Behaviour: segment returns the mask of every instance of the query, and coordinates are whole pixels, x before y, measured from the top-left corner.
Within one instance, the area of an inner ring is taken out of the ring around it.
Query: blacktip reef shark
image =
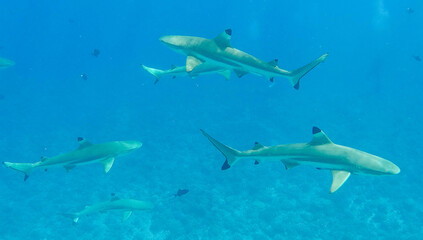
[[[138,210],[149,210],[154,208],[154,206],[151,202],[143,201],[132,199],[120,199],[119,197],[113,196],[111,200],[97,203],[92,205],[87,206],[82,210],[78,212],[74,213],[67,213],[61,214],[67,217],[71,217],[74,223],[78,222],[80,217],[88,215],[95,213],[101,213],[112,210],[118,210],[123,211],[123,220],[127,220],[131,216],[133,211]]]
[[[261,60],[253,56],[232,47],[230,43],[232,29],[228,29],[223,32],[213,39],[209,39],[191,36],[179,36],[173,35],[160,37],[160,41],[177,52],[187,55],[186,64],[186,70],[188,73],[205,63],[215,65],[232,71],[233,69],[239,78],[248,73],[254,73],[254,74],[267,77],[272,83],[275,77],[286,77],[290,79],[292,85],[295,89],[299,89],[299,81],[304,75],[320,63],[326,59],[328,54],[324,54],[310,63],[302,67],[292,71],[283,70],[277,66],[278,59],[267,62]]]
[[[341,187],[351,174],[370,175],[394,175],[399,173],[400,169],[393,163],[380,157],[352,148],[335,144],[317,127],[313,127],[313,137],[310,143],[301,143],[270,146],[264,146],[257,142],[253,149],[245,151],[238,151],[221,143],[202,130],[201,131],[209,140],[226,158],[221,170],[226,170],[232,166],[240,159],[254,159],[256,164],[265,161],[271,160],[282,161],[286,168],[288,170],[299,165],[308,165],[320,169],[326,169],[331,170],[333,177],[330,193],[334,192]]]
[[[3,58],[0,58],[0,69],[5,68],[6,68],[16,65],[14,64],[16,63],[11,60]]]
[[[159,79],[163,77],[170,76],[174,78],[181,76],[188,76],[192,78],[194,78],[200,75],[203,75],[216,73],[220,74],[225,77],[226,81],[230,79],[230,70],[225,69],[218,66],[206,64],[202,64],[198,66],[193,70],[194,71],[188,72],[186,70],[186,66],[176,66],[172,65],[170,69],[166,70],[162,70],[149,67],[142,65],[143,69],[145,70],[156,78],[155,82],[153,83],[156,84],[159,80]]]
[[[33,169],[38,168],[42,168],[46,169],[54,167],[63,167],[68,171],[79,165],[81,165],[98,162],[102,163],[104,166],[104,170],[107,174],[111,168],[114,162],[115,157],[124,153],[128,153],[141,147],[143,143],[136,141],[117,141],[97,144],[93,144],[79,136],[78,140],[79,146],[76,150],[48,158],[43,156],[40,161],[33,163],[22,163],[2,162],[5,166],[24,173],[25,174],[24,181],[28,178]]]

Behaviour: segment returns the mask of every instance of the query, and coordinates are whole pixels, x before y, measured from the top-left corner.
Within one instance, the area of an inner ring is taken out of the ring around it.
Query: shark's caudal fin
[[[3,163],[6,167],[11,168],[18,171],[22,172],[25,174],[24,181],[25,181],[28,179],[29,175],[34,167],[34,164],[32,163],[19,163],[3,162]]]
[[[328,55],[328,53],[324,54],[315,60],[306,65],[291,72],[291,83],[295,89],[299,89],[299,82],[302,77],[311,70],[326,59]]]
[[[204,131],[200,129],[201,131],[218,150],[226,157],[226,160],[222,166],[221,170],[225,170],[229,168],[236,163],[236,162],[241,156],[241,152],[223,144],[218,141],[209,135]]]
[[[148,67],[144,65],[142,65],[143,69],[150,73],[151,74],[155,77],[156,77],[156,79],[155,83],[157,83],[159,79],[163,76],[164,72],[163,70],[152,68]]]

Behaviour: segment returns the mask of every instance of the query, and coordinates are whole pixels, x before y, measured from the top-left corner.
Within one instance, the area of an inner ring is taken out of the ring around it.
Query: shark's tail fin
[[[291,74],[291,83],[295,89],[299,89],[299,82],[302,77],[311,70],[326,59],[328,55],[328,53],[326,53],[321,56],[313,61],[302,67],[292,71]]]
[[[34,163],[19,163],[3,162],[3,163],[6,167],[11,168],[18,171],[22,172],[25,174],[24,181],[25,181],[28,179],[29,175],[34,167]]]
[[[76,224],[79,220],[79,214],[71,213],[61,213],[59,214],[65,217],[73,219],[73,223]]]
[[[155,84],[157,83],[164,73],[164,71],[159,69],[151,68],[144,65],[142,65],[143,69],[150,73],[151,74],[155,77],[156,77]]]
[[[217,149],[226,157],[226,160],[222,166],[221,170],[225,170],[229,168],[236,163],[239,158],[241,158],[241,152],[237,150],[223,144],[218,141],[206,133],[205,131],[201,130],[202,132]]]

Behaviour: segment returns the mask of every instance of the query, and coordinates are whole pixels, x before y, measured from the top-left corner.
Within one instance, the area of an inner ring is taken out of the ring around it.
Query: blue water
[[[76,149],[78,136],[82,136],[94,143],[121,140],[137,140],[144,143],[142,148],[128,155],[117,158],[110,172],[105,174],[100,164],[84,165],[66,173],[65,169],[35,170],[27,181],[23,182],[23,174],[4,167],[0,167],[0,239],[298,239],[423,239],[422,141],[423,65],[412,56],[423,56],[423,2],[382,0],[345,2],[321,1],[86,1],[3,1],[0,5],[0,57],[15,60],[16,66],[0,70],[0,154],[3,162],[36,162],[42,156],[52,156]],[[332,178],[331,173],[303,166],[286,171],[281,163],[259,164],[243,161],[225,172],[220,170],[224,158],[198,130],[203,129],[224,143],[241,150],[250,149],[255,141],[268,145],[310,141],[312,126],[319,126],[336,143],[360,149],[391,160],[401,168],[401,174],[393,176],[352,176],[335,194],[328,193]],[[292,70],[329,51],[329,58],[303,77],[299,91],[292,88],[287,79],[277,77],[272,88],[268,79],[250,74],[238,79],[234,73],[228,82],[221,75],[209,75],[196,78],[164,79],[154,86],[154,78],[141,68],[140,64],[164,69],[185,63],[185,56],[172,51],[158,41],[160,36],[174,34],[212,38],[227,28],[232,28],[232,46],[269,61],[277,57],[281,68]],[[82,217],[77,225],[58,213],[79,211],[86,205],[109,199],[112,192],[121,197],[152,201],[157,205],[154,210],[136,212],[123,223],[119,211]],[[181,187],[191,191],[183,197],[169,199]],[[94,49],[100,49],[99,57],[90,56]],[[88,80],[81,79],[80,74],[87,74]]]

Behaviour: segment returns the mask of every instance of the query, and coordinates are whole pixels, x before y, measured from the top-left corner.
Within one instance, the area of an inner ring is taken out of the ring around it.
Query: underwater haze
[[[16,64],[0,70],[0,153],[3,162],[36,162],[43,156],[51,157],[78,148],[77,137],[83,137],[93,143],[134,140],[144,143],[141,148],[115,159],[113,166],[106,175],[100,162],[79,166],[67,172],[64,168],[35,169],[25,182],[23,174],[0,165],[0,239],[12,240],[19,239],[232,239],[236,240],[263,239],[361,239],[423,240],[423,149],[422,145],[423,125],[423,61],[423,2],[415,0],[327,1],[222,1],[128,1],[8,1],[0,0],[0,58],[9,59]],[[201,133],[201,128],[223,143],[240,150],[250,150],[256,141],[267,146],[311,141],[313,125],[321,128],[334,143],[356,148],[390,160],[402,170],[398,175],[386,176],[352,175],[336,193],[328,193],[333,179],[330,171],[301,166],[287,171],[281,162],[255,164],[246,159],[225,171],[220,170],[225,158]],[[277,58],[282,69],[293,70],[328,52],[328,58],[303,77],[299,90],[294,89],[287,78],[276,77],[273,83],[264,77],[249,73],[239,79],[232,71],[230,81],[217,73],[195,77],[164,77],[154,85],[155,77],[142,69],[141,64],[161,69],[185,65],[186,56],[171,50],[158,40],[164,35],[182,35],[213,38],[229,27],[232,31],[231,45],[268,62]],[[76,225],[61,213],[78,212],[87,205],[109,200],[111,195],[152,202],[155,209],[134,212],[130,218],[122,222],[122,212],[112,211],[81,217]],[[189,189],[187,194],[175,196],[179,189]]]

